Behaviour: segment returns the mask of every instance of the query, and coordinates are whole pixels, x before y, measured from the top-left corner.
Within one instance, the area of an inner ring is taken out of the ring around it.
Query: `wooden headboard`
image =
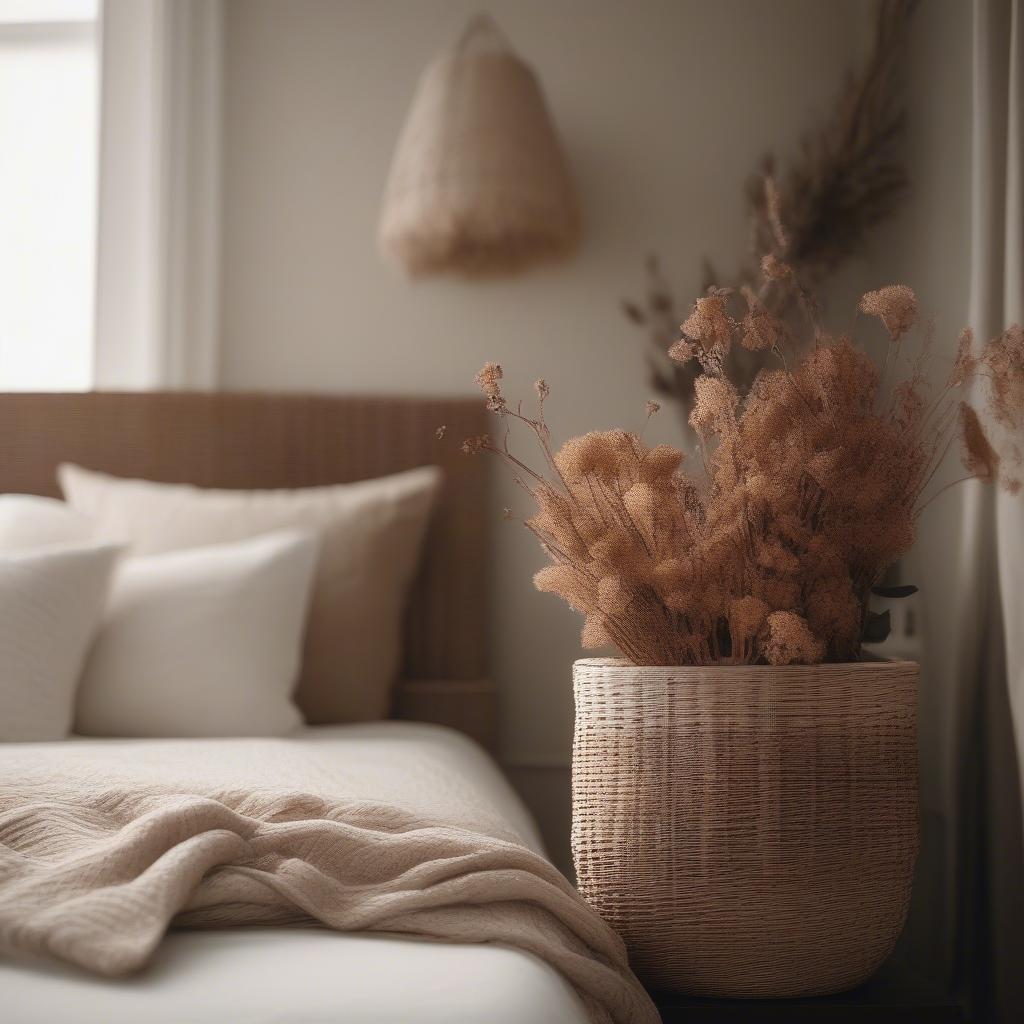
[[[493,742],[494,696],[486,677],[485,476],[482,461],[461,455],[459,440],[485,431],[485,411],[477,400],[179,392],[77,394],[0,394],[0,491],[60,496],[54,470],[64,460],[120,476],[225,488],[290,488],[356,481],[427,464],[441,465],[446,479],[426,545],[423,567],[411,598],[406,628],[404,669],[395,711],[400,717],[443,722],[470,733],[489,746]],[[439,443],[434,433],[442,423],[449,429],[445,443]]]

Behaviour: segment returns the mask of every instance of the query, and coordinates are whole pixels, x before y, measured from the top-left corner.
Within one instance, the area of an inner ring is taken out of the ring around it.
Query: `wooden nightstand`
[[[962,1007],[937,984],[908,972],[905,967],[887,964],[866,985],[847,993],[811,999],[753,1000],[713,999],[652,994],[666,1024],[759,1024],[763,1022],[812,1022],[816,1024],[949,1024],[966,1024],[967,1017]]]

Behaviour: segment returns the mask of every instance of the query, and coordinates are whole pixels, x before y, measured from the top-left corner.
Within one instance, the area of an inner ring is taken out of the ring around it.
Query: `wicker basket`
[[[918,667],[911,662],[869,662],[805,667],[638,667],[612,659],[587,659],[575,664],[576,721],[573,764],[573,852],[581,894],[625,939],[635,973],[652,989],[716,996],[769,997],[814,995],[846,990],[867,979],[888,956],[904,925],[918,845],[916,714]]]

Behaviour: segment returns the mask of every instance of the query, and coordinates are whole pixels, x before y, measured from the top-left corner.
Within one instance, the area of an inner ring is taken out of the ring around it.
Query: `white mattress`
[[[0,1018],[7,1024],[242,1024],[528,1024],[585,1024],[588,1017],[570,985],[548,965],[526,953],[492,945],[470,946],[360,933],[342,934],[311,928],[258,928],[171,932],[141,975],[117,981],[96,978],[67,967],[0,961]],[[530,846],[540,851],[542,846],[529,814],[492,761],[472,742],[449,730],[420,724],[388,722],[363,725],[306,728],[288,742],[318,745],[318,753],[343,773],[354,747],[359,747],[361,767],[375,759],[407,759],[432,787],[453,791],[453,806],[459,805],[458,792],[468,786],[484,796]],[[118,744],[130,758],[135,740],[69,740],[87,757],[90,746]],[[402,794],[382,792],[367,775],[367,797],[401,802]],[[168,755],[180,756],[182,741],[167,741]]]

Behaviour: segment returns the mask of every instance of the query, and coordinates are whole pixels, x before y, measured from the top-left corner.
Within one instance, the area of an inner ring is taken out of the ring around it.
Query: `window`
[[[98,121],[98,0],[0,0],[0,390],[85,390],[92,385],[96,236]]]

